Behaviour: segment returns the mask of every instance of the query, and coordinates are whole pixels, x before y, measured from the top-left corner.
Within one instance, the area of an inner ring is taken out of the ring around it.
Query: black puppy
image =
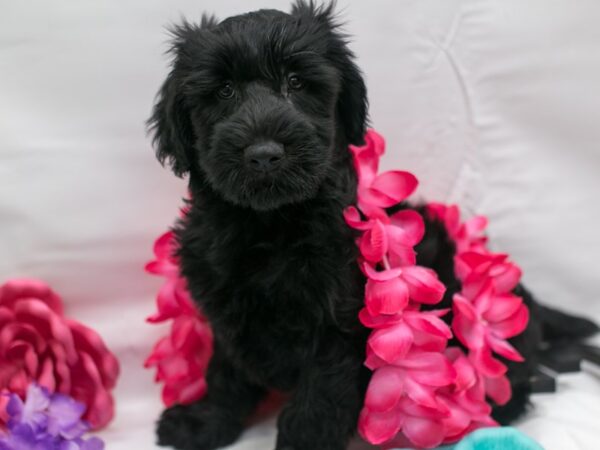
[[[247,418],[270,388],[290,392],[292,397],[279,416],[276,449],[344,450],[355,429],[369,375],[363,365],[367,331],[356,319],[363,304],[364,280],[356,264],[355,236],[342,217],[342,209],[355,202],[356,181],[348,144],[360,144],[365,133],[367,104],[365,84],[333,16],[332,8],[299,1],[289,14],[274,10],[263,10],[219,21],[205,16],[199,26],[186,23],[174,29],[172,70],[161,90],[150,123],[155,135],[158,159],[169,161],[177,175],[189,174],[190,212],[176,229],[182,270],[193,296],[211,322],[214,333],[214,354],[207,372],[208,394],[192,406],[177,406],[164,411],[158,426],[159,443],[186,450],[209,450],[228,445],[237,439]],[[544,309],[537,307],[523,287],[518,288],[533,311],[529,329],[513,341],[528,363],[508,365],[515,395],[509,404],[495,411],[496,418],[509,420],[525,410],[529,388],[528,381],[544,327],[560,336],[563,316],[552,326],[543,324]],[[425,239],[419,246],[419,263],[434,268],[448,287],[445,304],[460,287],[453,274],[452,260],[454,249],[441,224],[429,222]],[[594,326],[583,321],[580,334],[590,332]]]

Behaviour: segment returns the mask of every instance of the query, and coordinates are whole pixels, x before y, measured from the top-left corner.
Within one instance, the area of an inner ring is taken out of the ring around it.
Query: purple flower
[[[61,394],[50,394],[45,388],[32,384],[28,389],[25,403],[15,394],[11,394],[6,410],[9,417],[8,424],[8,433],[0,436],[0,450],[104,450],[104,443],[99,439],[94,437],[87,439],[83,438],[84,433],[89,430],[90,425],[80,419],[85,412],[85,406],[68,396]]]

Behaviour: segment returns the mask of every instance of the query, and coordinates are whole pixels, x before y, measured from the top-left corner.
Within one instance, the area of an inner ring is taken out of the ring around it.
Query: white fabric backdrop
[[[600,4],[595,0],[494,0],[380,0],[376,2],[345,0],[339,2],[370,91],[372,125],[389,140],[385,166],[412,170],[421,178],[420,197],[460,203],[467,211],[487,214],[491,220],[490,232],[495,248],[510,252],[525,269],[525,281],[544,302],[599,317],[598,289],[600,162]],[[159,411],[158,388],[152,384],[152,374],[139,368],[158,331],[144,324],[143,318],[153,310],[153,296],[160,282],[142,273],[143,263],[151,257],[151,243],[174,219],[185,185],[156,163],[143,125],[166,69],[164,25],[181,17],[198,18],[202,11],[211,11],[222,17],[260,7],[288,8],[288,1],[194,0],[127,0],[109,2],[2,0],[0,10],[0,280],[15,276],[35,276],[47,281],[64,296],[69,314],[97,328],[122,361],[123,371],[117,394],[119,400],[117,421],[105,432],[109,449],[153,448],[153,422]],[[559,395],[536,397],[536,410],[521,426],[550,449],[600,449],[600,383],[583,375],[563,378]],[[263,449],[271,447],[275,435],[270,423],[251,430],[236,449]]]

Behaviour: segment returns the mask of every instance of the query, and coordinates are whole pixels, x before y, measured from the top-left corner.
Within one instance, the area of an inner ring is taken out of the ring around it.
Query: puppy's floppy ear
[[[314,0],[297,0],[292,7],[292,15],[308,18],[322,27],[327,31],[329,44],[327,55],[341,75],[341,89],[338,97],[337,112],[342,130],[349,144],[359,145],[364,143],[364,136],[366,132],[368,104],[366,86],[361,71],[354,62],[355,56],[347,47],[348,39],[339,29],[341,25],[336,19],[335,12],[335,0],[318,5]]]
[[[182,176],[190,170],[190,165],[193,159],[193,147],[195,138],[189,111],[183,93],[183,80],[186,74],[186,67],[189,63],[190,55],[190,50],[196,47],[198,33],[203,29],[213,27],[217,22],[214,17],[203,15],[200,25],[190,24],[184,20],[182,24],[173,27],[169,30],[173,36],[170,52],[174,57],[171,70],[158,93],[151,117],[147,121],[148,128],[153,135],[153,140],[158,160],[163,164],[167,159],[177,177]]]
[[[364,143],[364,136],[366,132],[368,103],[366,87],[360,70],[353,61],[353,55],[347,50],[342,56],[342,63],[340,67],[342,78],[342,84],[337,106],[339,116],[348,144],[360,145]]]

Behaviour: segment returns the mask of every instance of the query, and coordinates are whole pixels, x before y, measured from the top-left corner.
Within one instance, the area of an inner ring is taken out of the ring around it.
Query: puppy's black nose
[[[283,145],[273,141],[268,141],[251,145],[245,149],[244,155],[246,164],[251,168],[259,172],[267,172],[276,168],[282,160],[285,154]]]

